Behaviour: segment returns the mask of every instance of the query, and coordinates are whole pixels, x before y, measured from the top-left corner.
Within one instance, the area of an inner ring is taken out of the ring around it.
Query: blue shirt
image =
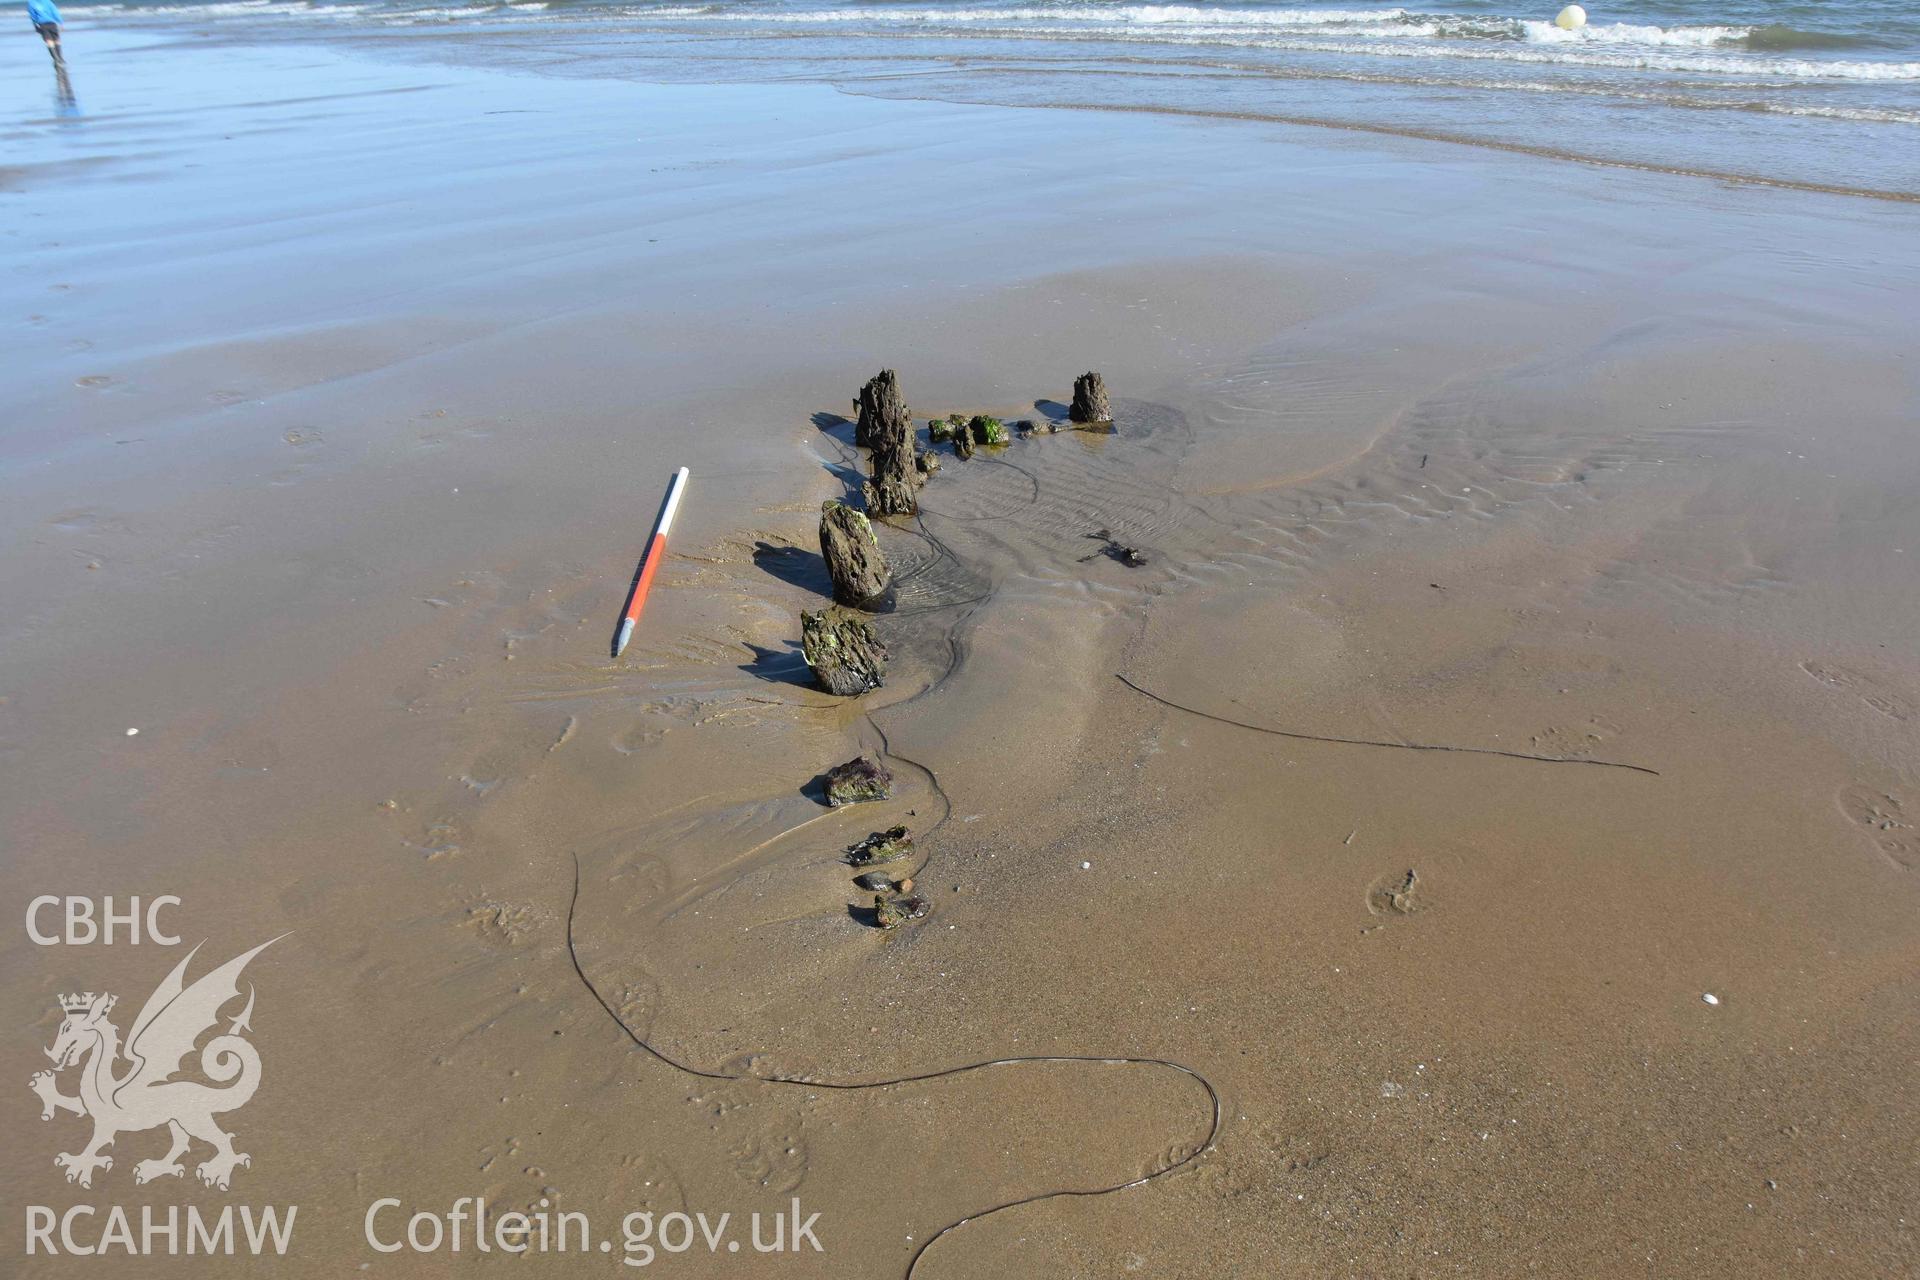
[[[59,24],[61,20],[58,8],[53,0],[27,0],[27,10],[29,18],[35,25],[50,24]]]

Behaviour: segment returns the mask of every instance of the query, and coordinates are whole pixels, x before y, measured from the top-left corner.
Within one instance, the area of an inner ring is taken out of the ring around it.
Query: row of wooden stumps
[[[938,459],[931,449],[917,450],[913,420],[894,370],[884,370],[864,385],[855,401],[855,444],[870,450],[871,478],[863,484],[863,502],[871,515],[908,515],[917,512],[916,492],[938,468]],[[953,415],[950,419],[932,419],[928,425],[930,444],[950,440],[960,458],[971,457],[973,445],[1006,443],[1005,423],[994,417]],[[1113,421],[1110,403],[1102,375],[1091,371],[1076,378],[1068,417],[1075,425],[1104,427]],[[1054,428],[1024,419],[1013,426],[1023,435]]]
[[[855,401],[855,444],[870,450],[870,472],[862,487],[863,512],[835,499],[823,504],[818,535],[836,603],[823,610],[802,613],[802,653],[819,687],[839,696],[857,696],[883,684],[887,652],[868,615],[885,606],[892,586],[891,574],[869,516],[910,515],[918,512],[917,492],[940,467],[932,448],[918,449],[915,426],[895,372],[889,368],[867,382]],[[874,834],[846,849],[846,861],[861,871],[856,883],[874,894],[870,923],[887,930],[927,914],[931,904],[915,893],[912,878],[896,879],[880,868],[912,851],[911,833],[903,826]],[[823,780],[826,803],[834,807],[890,797],[892,776],[883,761],[863,754],[828,771]],[[970,457],[975,446],[1007,443],[1006,425],[993,417],[955,415],[929,422],[929,444],[950,440],[958,457]],[[1069,420],[1084,427],[1111,426],[1112,414],[1102,375],[1092,371],[1076,378]],[[1054,428],[1027,421],[1014,424],[1023,435]]]
[[[882,684],[887,652],[864,614],[884,607],[892,577],[869,517],[917,514],[917,492],[940,467],[932,448],[918,449],[914,423],[895,371],[888,369],[865,383],[856,399],[855,444],[870,450],[870,477],[862,485],[863,512],[834,499],[823,504],[818,538],[832,583],[835,607],[802,615],[803,654],[820,687],[839,696],[857,696]],[[958,457],[970,457],[975,446],[1007,443],[1006,426],[997,417],[957,415],[929,422],[929,441],[951,441]],[[1111,426],[1111,405],[1101,374],[1090,371],[1076,378],[1069,420],[1088,427]],[[1023,435],[1051,429],[1024,420],[1013,425]]]

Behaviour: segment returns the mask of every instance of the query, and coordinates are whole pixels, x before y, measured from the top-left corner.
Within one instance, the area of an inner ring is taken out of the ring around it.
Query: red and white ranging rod
[[[627,646],[634,631],[657,567],[664,556],[669,530],[689,475],[687,467],[681,467],[676,472],[670,484],[628,601],[613,649],[614,657],[619,657]]]

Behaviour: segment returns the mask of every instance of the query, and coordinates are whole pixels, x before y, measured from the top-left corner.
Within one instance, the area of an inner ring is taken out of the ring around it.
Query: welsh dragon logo
[[[217,1124],[214,1117],[242,1108],[254,1095],[262,1076],[258,1052],[242,1033],[249,1031],[255,996],[249,984],[246,1005],[224,1033],[213,1036],[199,1051],[199,1068],[212,1085],[191,1079],[173,1080],[203,1034],[217,1025],[221,1008],[239,996],[239,976],[249,961],[279,938],[260,944],[186,986],[184,975],[199,946],[190,951],[148,998],[133,1023],[123,1050],[119,1029],[109,1019],[118,997],[90,992],[60,997],[65,1017],[47,1054],[55,1066],[32,1076],[29,1087],[42,1099],[44,1121],[63,1111],[93,1119],[93,1137],[81,1151],[54,1156],[69,1182],[90,1188],[95,1170],[111,1170],[113,1158],[103,1153],[120,1134],[167,1126],[172,1146],[162,1158],[137,1161],[133,1169],[136,1184],[185,1173],[181,1160],[196,1139],[215,1148],[212,1156],[197,1166],[197,1178],[208,1186],[226,1190],[236,1167],[251,1165],[250,1156],[234,1150],[233,1137]],[[77,1065],[80,1069],[77,1097],[59,1093],[57,1074]]]

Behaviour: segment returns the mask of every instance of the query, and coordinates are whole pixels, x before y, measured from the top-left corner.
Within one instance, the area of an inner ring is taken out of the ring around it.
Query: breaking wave
[[[282,35],[297,24],[320,38],[353,37],[357,28],[405,30],[424,48],[437,30],[498,31],[501,40],[462,40],[462,56],[515,58],[566,39],[581,73],[627,74],[636,55],[667,78],[741,74],[889,86],[878,92],[1036,105],[1095,105],[1323,123],[1695,173],[1735,172],[1757,180],[1914,199],[1913,129],[1920,126],[1920,8],[1908,0],[1586,0],[1592,20],[1570,32],[1547,20],[1564,0],[1535,0],[1494,11],[1493,0],[1456,0],[1460,9],[1358,0],[1291,6],[1267,0],[844,0],[110,0],[72,0],[70,16],[107,25],[187,17]]]
[[[1142,39],[1407,58],[1451,58],[1628,70],[1745,74],[1799,79],[1920,80],[1920,62],[1755,57],[1760,53],[1865,47],[1867,40],[1777,26],[1596,23],[1569,32],[1544,19],[1426,13],[1404,8],[1257,8],[1210,5],[1137,5],[1041,4],[962,7],[895,5],[769,9],[712,5],[627,6],[623,11],[643,21],[685,19],[752,26],[903,29],[1010,37],[1104,37],[1127,41]]]

